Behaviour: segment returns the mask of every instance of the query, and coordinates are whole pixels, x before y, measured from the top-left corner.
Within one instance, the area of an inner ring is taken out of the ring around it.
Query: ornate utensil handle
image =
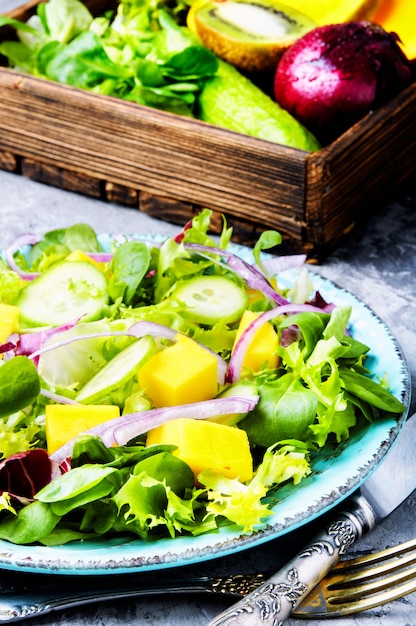
[[[0,623],[11,623],[42,615],[54,611],[72,608],[101,601],[109,601],[155,595],[190,594],[208,593],[237,598],[247,594],[256,589],[265,579],[265,574],[236,574],[225,576],[198,576],[161,580],[150,582],[141,581],[135,578],[128,580],[113,581],[107,587],[94,585],[90,586],[86,583],[70,583],[66,588],[64,580],[61,584],[49,588],[40,586],[36,589],[36,583],[31,583],[30,589],[16,585],[10,589],[0,588]]]
[[[363,496],[357,496],[351,500],[351,508],[341,512],[306,548],[275,574],[251,593],[212,620],[207,626],[281,626],[291,613],[329,571],[356,540],[375,526],[376,520],[375,513]]]

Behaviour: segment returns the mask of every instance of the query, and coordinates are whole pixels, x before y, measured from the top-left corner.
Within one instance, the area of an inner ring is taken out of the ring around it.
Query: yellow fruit
[[[62,405],[52,404],[46,406],[46,434],[48,453],[51,454],[69,441],[93,427],[120,416],[120,411],[118,406],[108,405]]]
[[[384,28],[387,32],[395,32],[400,38],[403,50],[409,59],[416,59],[416,4],[415,0],[383,0],[378,10],[374,15],[373,20]]]
[[[190,338],[180,337],[177,343],[162,350],[153,355],[140,369],[138,373],[138,380],[140,385],[156,407],[173,406],[212,399],[217,394],[218,364],[216,357]]]
[[[80,250],[75,250],[69,254],[66,258],[67,261],[85,261],[89,262],[98,268],[103,271],[105,268],[105,264],[97,261]]]
[[[19,315],[19,309],[17,306],[1,303],[0,304],[0,343],[5,343],[10,335],[15,332],[19,330],[19,325],[18,321]]]
[[[341,0],[337,1],[323,0],[285,0],[285,4],[313,18],[318,25],[333,24],[350,21],[370,19],[374,16],[380,4],[381,0]]]
[[[246,432],[237,428],[202,420],[181,418],[168,422],[157,428],[150,431],[147,437],[146,446],[161,444],[168,444],[177,446],[177,450],[172,453],[184,461],[191,467],[196,480],[199,473],[203,470],[208,470],[232,479],[237,477],[242,483],[252,479],[253,470],[252,459]]]
[[[246,352],[243,364],[243,369],[258,371],[266,362],[270,368],[277,368],[279,361],[276,351],[278,346],[278,339],[276,331],[268,321],[260,327],[256,332]],[[234,345],[235,346],[245,329],[258,317],[258,313],[246,310],[241,320],[238,328]]]

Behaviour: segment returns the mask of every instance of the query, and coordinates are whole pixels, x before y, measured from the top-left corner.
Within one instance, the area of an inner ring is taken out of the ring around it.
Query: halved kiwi
[[[317,26],[316,22],[308,16],[282,3],[271,0],[198,0],[192,5],[186,22],[190,30],[197,34],[204,45],[220,57],[240,69],[250,72],[274,70],[285,49],[301,36]]]

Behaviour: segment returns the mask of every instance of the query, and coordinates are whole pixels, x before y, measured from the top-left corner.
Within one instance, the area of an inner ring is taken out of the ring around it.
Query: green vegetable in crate
[[[11,66],[37,76],[101,94],[116,97],[182,115],[198,117],[217,126],[297,148],[311,151],[319,147],[314,138],[258,88],[232,68],[218,64],[218,58],[201,43],[189,29],[178,24],[176,18],[179,3],[171,10],[166,0],[121,0],[115,14],[94,18],[79,0],[50,0],[37,6],[37,14],[26,23],[0,15],[0,26],[9,25],[17,30],[19,41],[5,41],[0,44],[0,53],[8,59]]]
[[[280,144],[308,151],[313,151],[320,148],[316,138],[289,114],[278,106],[273,100],[242,75],[232,66],[225,62],[221,61],[218,73],[213,77],[207,80],[198,99],[200,108],[199,115],[201,120],[238,132]]]

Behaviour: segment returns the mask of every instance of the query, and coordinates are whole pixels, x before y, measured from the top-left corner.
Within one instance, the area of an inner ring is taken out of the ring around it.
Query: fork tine
[[[358,587],[333,593],[327,588],[325,580],[315,587],[303,602],[294,610],[293,615],[297,617],[312,618],[349,615],[380,606],[416,591],[416,566],[406,575],[396,574],[394,586],[392,580],[377,589],[377,583],[372,583],[367,586]]]
[[[400,544],[377,552],[362,556],[340,561],[333,567],[330,573],[337,574],[337,575],[360,567],[365,567],[385,561],[389,559],[400,558],[405,554],[412,554],[413,550],[415,554],[412,559],[416,559],[416,539],[411,540]]]
[[[353,582],[358,583],[363,583],[368,580],[385,576],[398,570],[402,571],[407,567],[416,563],[416,550],[409,553],[403,553],[393,559],[391,557],[383,562],[379,559],[374,560],[375,565],[373,565],[366,560],[356,559],[350,559],[356,563],[349,563],[348,567],[340,568],[334,568],[327,574],[328,587],[341,589],[344,586],[350,586]]]
[[[353,595],[349,596],[331,596],[325,599],[327,604],[326,614],[333,615],[346,615],[361,612],[387,603],[398,599],[416,591],[416,568],[413,568],[412,574],[407,575],[404,581],[394,586],[387,585],[378,590],[369,588],[357,589]]]
[[[349,615],[382,605],[416,591],[416,539],[373,554],[346,560],[337,564],[308,596],[296,610],[294,614],[299,617],[317,617]]]
[[[328,596],[327,600],[334,604],[340,601],[348,601],[368,595],[396,587],[408,581],[414,581],[416,578],[416,566],[413,566],[397,573],[383,576],[377,578],[362,576],[357,581],[357,577],[348,577],[342,580],[326,583],[326,591],[333,595]],[[366,582],[369,578],[371,582]]]

